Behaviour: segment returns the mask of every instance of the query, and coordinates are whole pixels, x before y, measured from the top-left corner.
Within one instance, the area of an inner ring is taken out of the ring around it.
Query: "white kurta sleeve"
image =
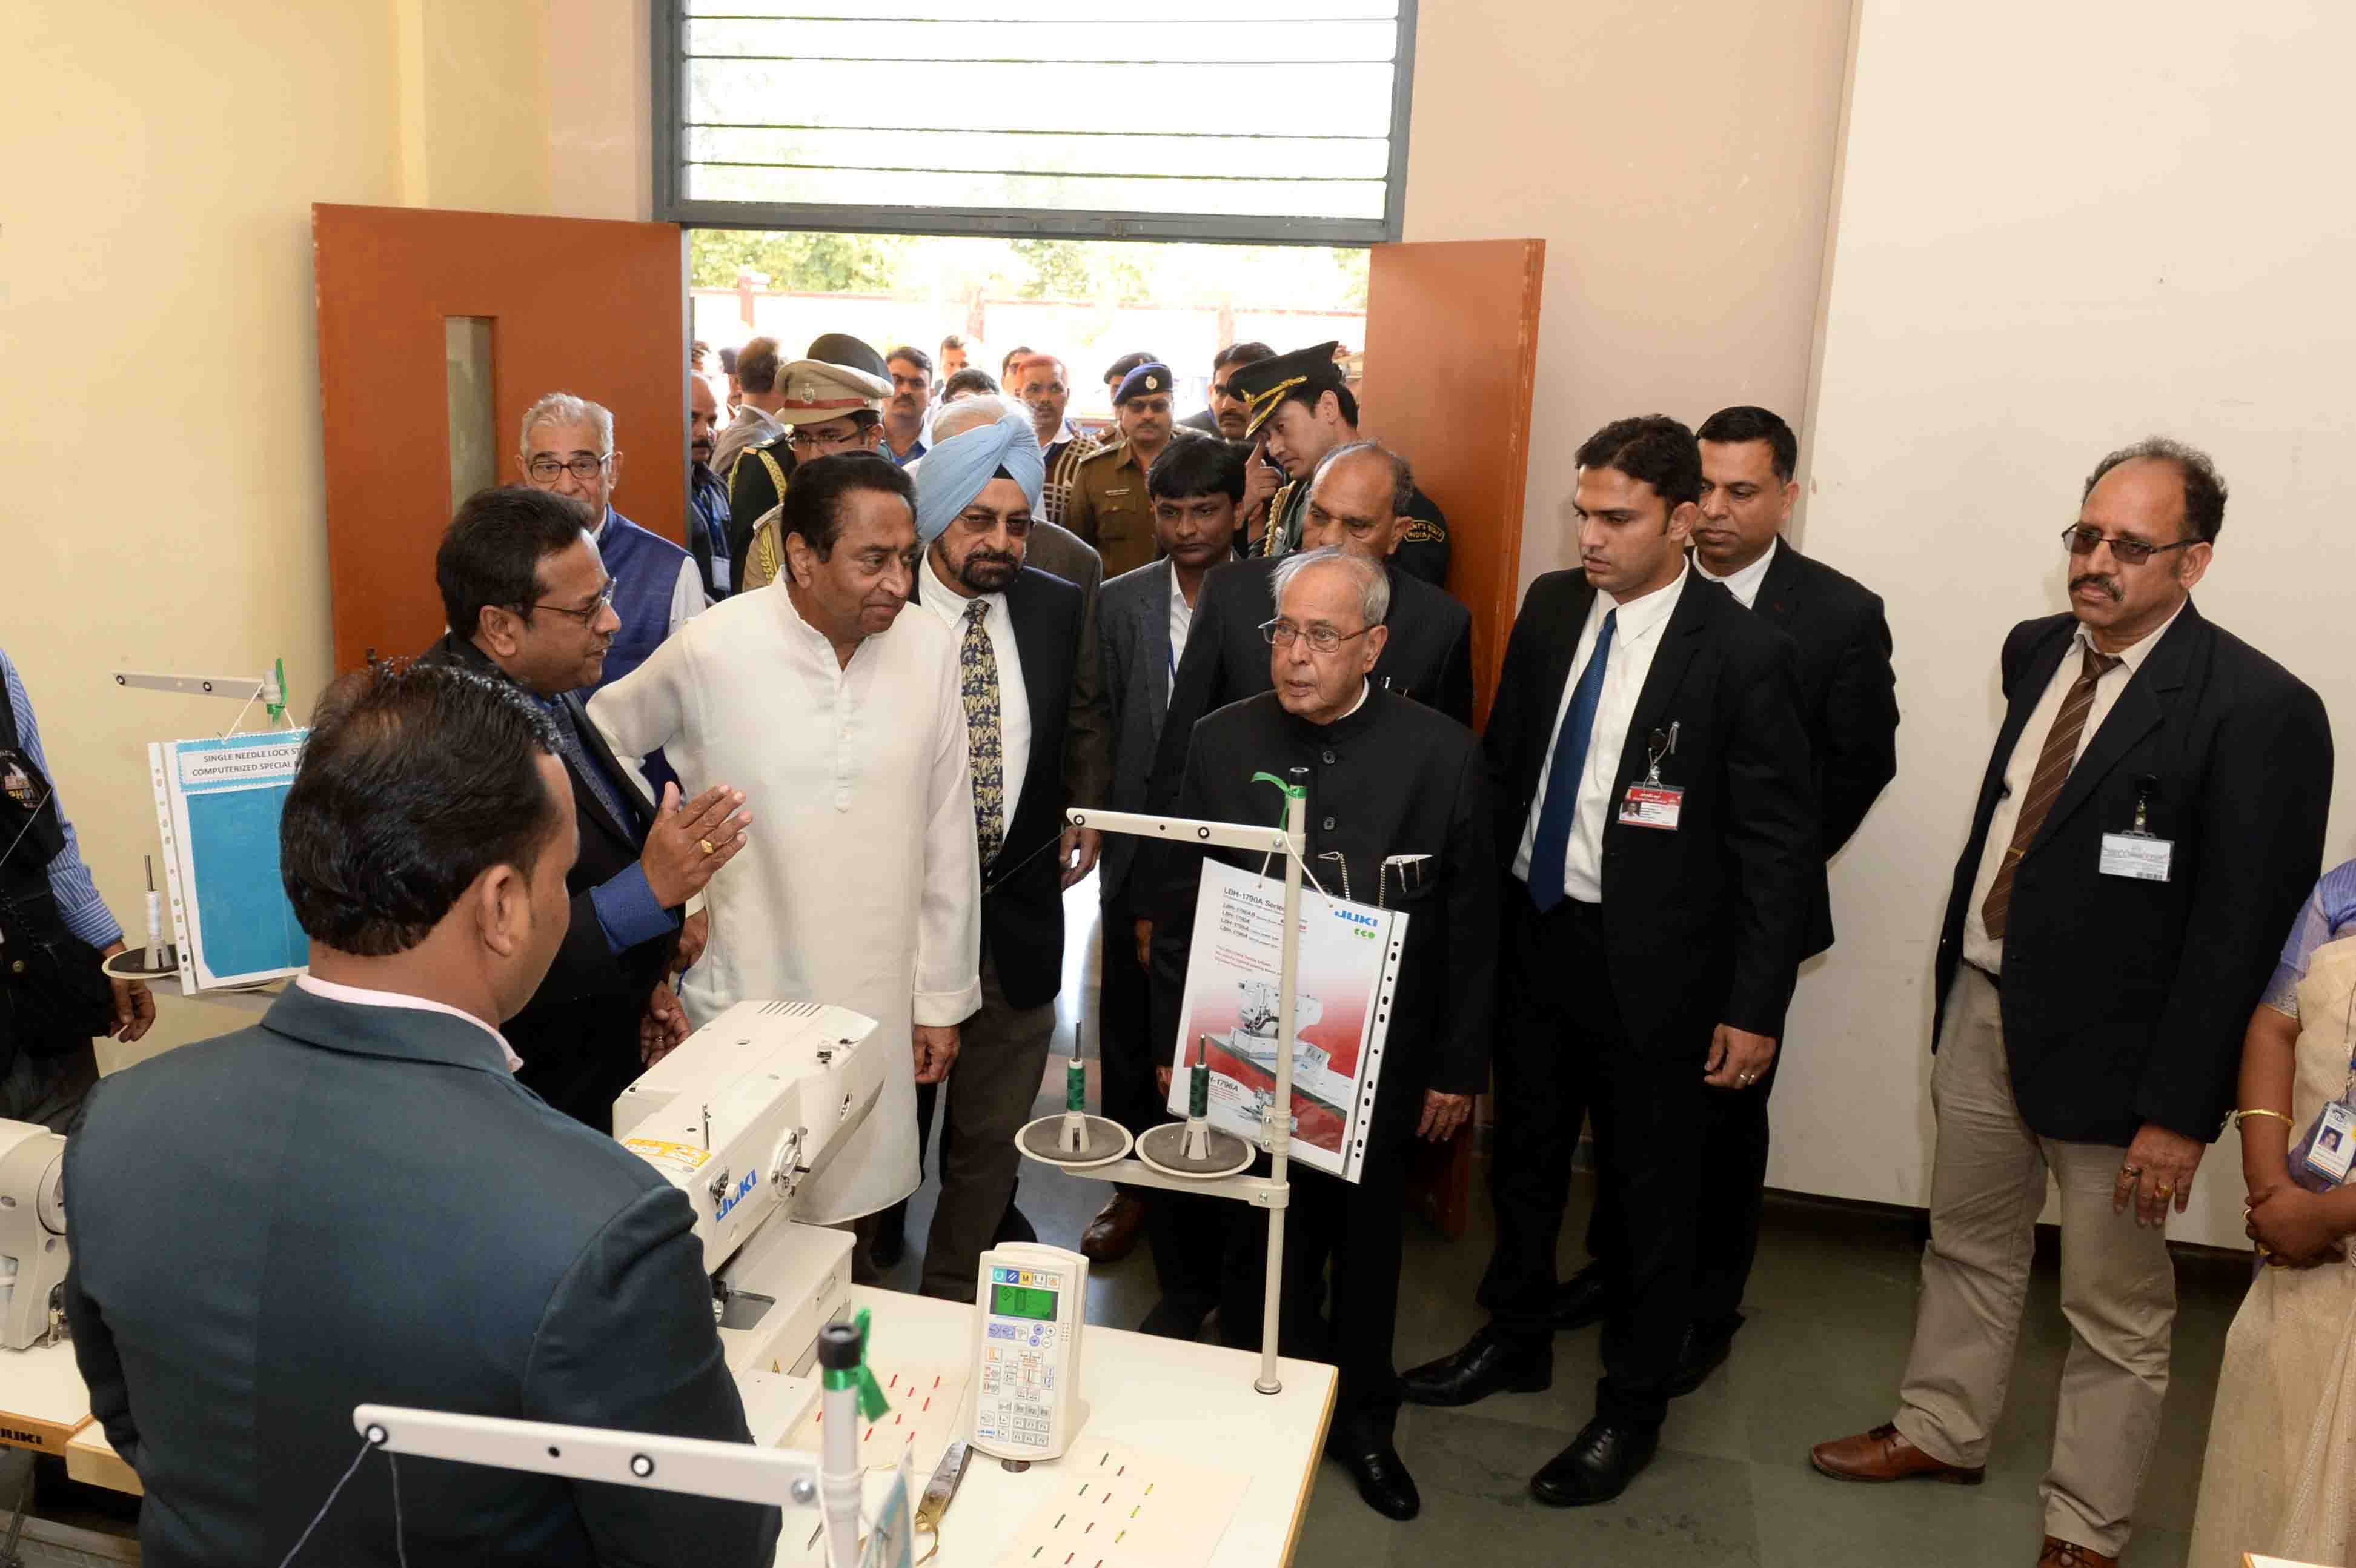
[[[980,1009],[980,867],[964,711],[959,692],[958,662],[954,657],[942,659],[936,722],[926,780],[923,882],[918,922],[913,1023],[940,1026],[961,1022]]]
[[[616,754],[635,768],[645,756],[671,743],[683,729],[690,705],[692,671],[683,638],[668,637],[647,660],[626,677],[598,691],[586,706],[588,714]]]
[[[674,634],[690,619],[710,607],[710,601],[704,590],[693,555],[690,554],[680,561],[679,576],[675,584],[669,611],[668,630]]]

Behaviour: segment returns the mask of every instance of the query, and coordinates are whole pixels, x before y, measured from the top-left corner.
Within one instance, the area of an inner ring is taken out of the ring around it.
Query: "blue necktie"
[[[1616,623],[1616,607],[1605,615],[1594,648],[1572,693],[1557,737],[1545,798],[1534,839],[1527,886],[1533,902],[1541,913],[1550,912],[1566,899],[1565,880],[1567,858],[1576,818],[1580,786],[1607,667]]]

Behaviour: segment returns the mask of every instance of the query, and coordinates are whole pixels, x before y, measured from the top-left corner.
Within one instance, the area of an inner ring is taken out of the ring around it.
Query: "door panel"
[[[1545,251],[1543,240],[1411,242],[1372,248],[1362,402],[1366,429],[1409,457],[1420,487],[1446,513],[1451,540],[1451,592],[1471,610],[1474,624],[1475,726],[1485,719],[1515,610]]]
[[[453,510],[453,489],[481,477],[486,440],[498,482],[517,483],[517,421],[545,392],[566,390],[611,409],[622,463],[613,497],[616,510],[665,538],[684,539],[686,343],[683,233],[669,225],[317,204],[313,206],[333,636],[337,670],[356,669],[371,651],[382,657],[420,653],[444,628],[433,559]],[[488,343],[489,397],[480,396],[484,344]]]
[[[1377,245],[1371,253],[1362,410],[1366,429],[1409,457],[1420,487],[1446,513],[1451,542],[1449,590],[1472,613],[1476,725],[1485,723],[1515,610],[1546,244],[1536,239]],[[1449,1145],[1416,1144],[1409,1164],[1408,1203],[1453,1239],[1464,1230],[1472,1186],[1473,1129],[1469,1123]]]

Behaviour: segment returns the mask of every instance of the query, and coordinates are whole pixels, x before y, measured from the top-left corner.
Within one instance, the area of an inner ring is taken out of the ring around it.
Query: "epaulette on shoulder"
[[[1099,446],[1094,450],[1084,455],[1080,459],[1081,466],[1085,466],[1120,455],[1125,455],[1128,450],[1128,443],[1125,438]]]

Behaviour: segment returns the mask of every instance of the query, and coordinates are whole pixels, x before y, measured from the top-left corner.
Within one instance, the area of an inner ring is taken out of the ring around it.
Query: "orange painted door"
[[[622,461],[612,499],[617,510],[664,537],[682,541],[686,499],[686,306],[682,231],[669,225],[317,204],[313,209],[333,639],[337,670],[356,669],[368,658],[421,653],[444,629],[433,558],[457,499],[479,482],[518,483],[518,421],[546,392],[567,391],[611,409]]]
[[[1518,601],[1518,579],[1546,242],[1530,239],[1381,244],[1371,251],[1362,402],[1366,429],[1409,457],[1419,487],[1446,513],[1451,540],[1450,591],[1472,612],[1477,722],[1484,722]]]
[[[1371,251],[1366,339],[1361,396],[1366,429],[1409,457],[1419,487],[1447,516],[1451,542],[1449,590],[1471,610],[1473,624],[1476,725],[1485,722],[1515,611],[1545,253],[1544,241],[1530,239],[1385,244]],[[1472,1187],[1473,1129],[1469,1125],[1447,1146],[1416,1144],[1410,1167],[1408,1202],[1453,1239],[1464,1230]]]

